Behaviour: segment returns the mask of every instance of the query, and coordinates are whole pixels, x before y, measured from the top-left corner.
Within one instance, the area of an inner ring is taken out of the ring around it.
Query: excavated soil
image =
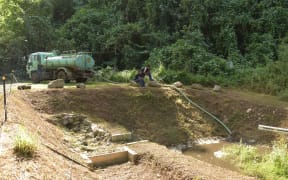
[[[0,157],[0,178],[5,179],[226,179],[254,179],[232,171],[209,164],[167,149],[165,146],[183,144],[201,137],[218,136],[226,137],[227,135],[222,127],[215,123],[207,116],[185,102],[185,100],[174,91],[168,88],[148,88],[142,89],[130,87],[123,85],[108,85],[94,88],[78,89],[28,90],[12,93],[8,99],[8,121],[2,126]],[[184,90],[190,98],[224,121],[231,129],[233,133],[232,139],[237,141],[241,138],[248,142],[259,143],[269,143],[276,137],[273,133],[258,131],[256,127],[260,124],[283,127],[287,125],[287,103],[280,102],[271,97],[262,95],[245,93],[233,90],[223,90],[219,92],[214,92],[209,89],[204,88],[200,90],[187,87]],[[83,160],[77,152],[70,149],[69,142],[65,141],[65,129],[49,122],[49,117],[62,113],[70,113],[83,114],[88,117],[89,121],[103,125],[116,132],[120,127],[132,132],[134,140],[141,140],[146,139],[152,142],[133,145],[130,147],[141,155],[136,164],[127,163],[94,170],[93,171],[78,164],[84,164]],[[13,151],[13,138],[21,125],[31,132],[36,133],[39,139],[39,147],[35,155],[30,159],[18,157]]]

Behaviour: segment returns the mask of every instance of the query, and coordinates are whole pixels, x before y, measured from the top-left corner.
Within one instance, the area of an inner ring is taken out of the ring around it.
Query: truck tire
[[[69,83],[70,81],[68,78],[67,73],[65,71],[61,70],[57,73],[57,79],[63,79],[65,83]]]
[[[40,83],[40,78],[38,72],[32,72],[31,75],[31,79],[33,83]]]
[[[87,78],[79,78],[75,80],[77,81],[75,82],[80,83],[85,83],[87,80]]]

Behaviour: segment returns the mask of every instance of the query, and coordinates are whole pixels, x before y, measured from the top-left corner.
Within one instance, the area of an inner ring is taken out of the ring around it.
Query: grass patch
[[[288,103],[288,89],[286,89],[282,91],[279,95],[279,99],[285,101],[287,101]]]
[[[117,71],[113,68],[108,66],[108,67],[97,70],[97,71],[94,77],[94,78],[89,79],[92,81],[104,81],[108,80],[113,82],[124,83],[131,82],[129,81],[133,80],[135,75],[136,75],[137,71],[134,69],[131,70]]]
[[[14,142],[14,151],[18,156],[27,157],[33,157],[38,147],[38,141],[36,135],[32,135],[31,133],[27,132],[27,130],[23,127],[21,127],[15,137]]]
[[[273,143],[272,151],[261,154],[258,153],[256,148],[251,146],[240,143],[240,145],[234,145],[224,148],[224,152],[228,155],[225,157],[233,161],[233,163],[240,167],[246,174],[250,175],[255,176],[261,179],[288,179],[288,161],[287,142],[282,137],[282,139]]]

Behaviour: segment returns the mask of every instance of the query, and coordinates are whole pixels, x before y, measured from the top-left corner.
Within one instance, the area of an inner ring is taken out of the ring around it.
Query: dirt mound
[[[249,92],[232,90],[224,90],[220,92],[214,92],[209,89],[202,90],[192,89],[186,89],[186,93],[188,94],[190,98],[209,111],[221,119],[233,132],[232,137],[234,141],[238,141],[238,143],[241,138],[244,142],[269,143],[276,138],[277,134],[258,130],[258,125],[260,124],[279,127],[285,127],[285,123],[287,122],[287,108],[288,104],[280,101],[273,97]]]
[[[150,88],[144,89],[117,86],[105,87],[81,90],[77,89],[73,89],[42,91],[27,93],[31,102],[40,112],[44,112],[49,114],[77,112],[87,115],[92,122],[97,123],[107,122],[121,125],[131,132],[133,132],[134,138],[139,140],[143,139],[147,139],[167,146],[180,143],[186,143],[191,140],[204,136],[209,136],[214,132],[217,125],[207,122],[195,108],[189,105],[175,92],[168,88]]]
[[[178,94],[174,91],[168,88],[153,88],[143,89],[120,86],[112,86],[106,87],[104,86],[100,88],[80,90],[74,89],[39,91],[28,94],[29,98],[36,108],[42,112],[50,114],[72,112],[82,113],[86,115],[94,122],[106,122],[120,124],[130,131],[139,139],[147,139],[167,146],[186,143],[199,137],[218,136],[226,137],[227,135],[222,127],[217,124],[209,117],[190,105]],[[192,100],[222,120],[233,132],[233,140],[238,142],[241,138],[245,142],[251,142],[264,143],[269,142],[275,138],[275,134],[257,130],[258,124],[282,127],[286,123],[287,113],[286,106],[282,103],[268,96],[259,95],[231,90],[223,90],[220,92],[214,92],[210,89],[204,88],[200,90],[193,88],[186,88],[185,92]]]
[[[197,109],[188,104],[181,96],[174,91],[168,88],[155,88],[143,89],[120,86],[105,87],[81,90],[74,89],[43,91],[34,92],[29,94],[29,98],[38,110],[50,114],[68,112],[74,112],[86,114],[93,122],[101,122],[105,121],[122,125],[130,131],[139,139],[147,139],[165,145],[179,144],[202,137],[215,136],[227,136],[223,128],[214,122],[211,118],[206,116]],[[186,88],[185,92],[191,99],[222,120],[233,132],[233,141],[239,141],[241,137],[244,142],[255,141],[261,143],[269,142],[275,138],[275,134],[257,130],[258,124],[282,127],[286,123],[287,111],[284,106],[279,104],[280,102],[268,96],[264,98],[262,95],[252,94],[230,90],[223,90],[220,92],[214,92],[209,89],[193,89]]]

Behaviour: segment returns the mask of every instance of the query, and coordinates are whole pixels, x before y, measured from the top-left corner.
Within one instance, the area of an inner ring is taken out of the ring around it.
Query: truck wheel
[[[33,83],[40,83],[40,78],[37,72],[32,72],[31,75],[31,79]]]
[[[75,80],[77,81],[75,82],[80,83],[85,83],[87,80],[87,78],[79,78]]]
[[[67,75],[65,71],[61,70],[57,73],[57,79],[63,79],[65,83],[69,83],[70,81],[67,77]]]

